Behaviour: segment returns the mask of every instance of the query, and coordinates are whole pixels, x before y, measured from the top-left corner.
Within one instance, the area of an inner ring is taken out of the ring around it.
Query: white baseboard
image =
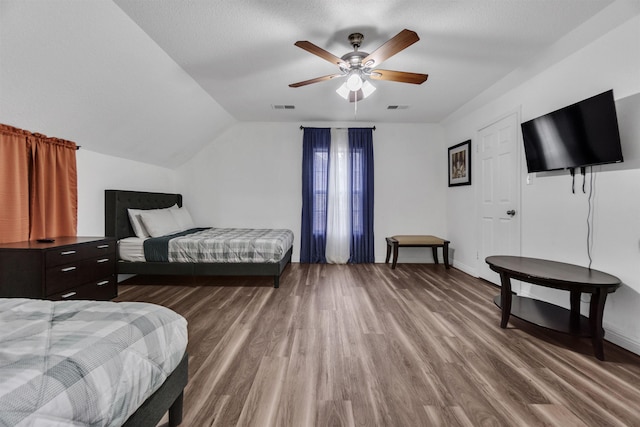
[[[605,340],[617,345],[633,353],[640,355],[640,342],[636,341],[625,336],[611,327],[611,326],[605,323],[603,327],[605,330]]]
[[[468,266],[464,264],[457,261],[454,261],[452,265],[452,267],[453,267],[464,272],[465,273],[470,275],[474,277],[479,277],[476,269]]]

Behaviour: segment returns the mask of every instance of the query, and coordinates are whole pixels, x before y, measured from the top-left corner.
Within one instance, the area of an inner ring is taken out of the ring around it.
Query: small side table
[[[398,235],[386,238],[387,248],[385,263],[388,264],[392,249],[393,253],[392,269],[396,268],[399,247],[431,247],[435,264],[438,264],[437,248],[441,247],[443,250],[443,256],[446,269],[450,269],[448,253],[448,246],[450,241],[430,235]]]

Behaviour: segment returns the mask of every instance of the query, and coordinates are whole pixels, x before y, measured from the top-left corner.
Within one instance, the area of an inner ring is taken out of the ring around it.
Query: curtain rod
[[[305,127],[301,125],[300,127],[300,131],[301,130],[305,129]],[[337,128],[334,129],[347,129],[349,128],[339,127]],[[371,127],[372,130],[374,131],[376,130],[376,126]]]

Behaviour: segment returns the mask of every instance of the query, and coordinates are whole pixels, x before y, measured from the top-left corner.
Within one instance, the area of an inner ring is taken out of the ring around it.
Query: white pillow
[[[176,205],[169,209],[173,215],[176,222],[182,231],[190,229],[195,227],[194,222],[188,210],[184,207],[180,208]]]
[[[127,209],[131,225],[133,229],[136,236],[140,238],[146,238],[151,237],[149,233],[146,229],[140,217],[140,213],[145,212],[157,211],[174,209],[178,209],[177,203],[172,206],[168,208],[154,209],[145,209],[147,210],[139,209]]]
[[[136,236],[140,238],[146,238],[150,236],[143,224],[139,215],[144,210],[136,209],[127,209],[131,225]]]
[[[141,211],[139,215],[144,226],[151,237],[158,237],[167,235],[182,231],[176,221],[170,209],[162,209],[160,210],[155,210]]]

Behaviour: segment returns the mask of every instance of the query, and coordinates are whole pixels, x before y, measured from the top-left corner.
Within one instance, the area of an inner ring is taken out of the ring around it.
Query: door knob
[[[505,213],[508,213],[506,214],[513,217],[515,215],[516,211],[512,209],[513,210],[509,210]]]

